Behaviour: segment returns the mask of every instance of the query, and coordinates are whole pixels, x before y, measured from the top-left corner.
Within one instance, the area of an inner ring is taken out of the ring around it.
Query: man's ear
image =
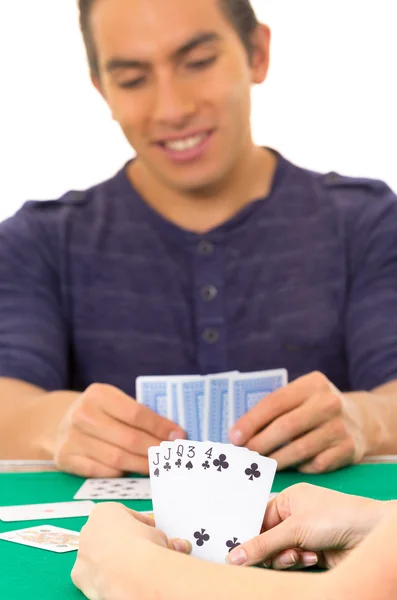
[[[264,82],[268,74],[270,59],[270,52],[271,30],[266,24],[259,24],[252,35],[251,67],[252,75],[251,79],[253,84],[260,84]]]

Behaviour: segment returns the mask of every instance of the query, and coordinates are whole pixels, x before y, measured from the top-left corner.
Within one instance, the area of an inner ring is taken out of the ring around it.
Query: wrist
[[[37,397],[26,412],[23,427],[27,439],[31,441],[32,449],[37,458],[48,459],[50,460],[54,459],[55,450],[59,432],[59,427],[69,408],[79,395],[77,392],[65,391],[56,391],[54,392],[47,392]]]
[[[373,392],[351,392],[344,394],[350,404],[353,417],[362,434],[363,448],[362,454],[365,456],[371,455],[382,454],[382,448],[386,446],[389,433],[384,417],[380,400]]]
[[[97,582],[99,592],[100,590],[102,600],[131,600],[132,597],[141,598],[152,597],[149,592],[151,587],[156,581],[153,577],[153,571],[155,571],[161,581],[161,577],[155,566],[158,547],[148,540],[142,540],[135,549],[135,544],[131,544],[128,548],[124,547],[121,553],[120,548],[112,550],[108,561],[106,562],[106,567],[101,570],[100,576],[101,580]],[[103,561],[102,566],[103,568],[105,563]]]

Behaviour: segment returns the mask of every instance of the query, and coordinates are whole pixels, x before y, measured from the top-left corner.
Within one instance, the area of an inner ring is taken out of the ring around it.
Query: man
[[[316,174],[294,166],[274,150],[254,146],[250,129],[250,88],[265,81],[269,64],[270,30],[257,22],[248,0],[80,0],[81,22],[93,80],[138,156],[112,179],[84,192],[71,192],[56,202],[30,203],[0,227],[0,457],[55,458],[59,469],[89,477],[113,477],[129,471],[147,473],[147,447],[184,435],[178,426],[133,402],[137,375],[287,368],[292,383],[263,400],[230,431],[231,441],[275,458],[281,467],[296,466],[303,472],[322,472],[361,460],[365,454],[397,453],[397,198],[383,182]]]

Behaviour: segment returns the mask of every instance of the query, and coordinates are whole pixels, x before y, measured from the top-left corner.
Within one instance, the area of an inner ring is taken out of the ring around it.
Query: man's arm
[[[0,459],[53,459],[57,433],[59,425],[69,407],[78,396],[77,392],[62,391],[56,392],[47,392],[39,387],[16,379],[0,378]]]

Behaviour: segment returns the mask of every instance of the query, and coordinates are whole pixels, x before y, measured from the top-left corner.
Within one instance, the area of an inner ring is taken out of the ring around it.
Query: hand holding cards
[[[259,534],[277,466],[276,461],[259,455],[246,449],[218,443],[178,440],[174,442],[163,442],[158,446],[149,448],[149,463],[153,505],[156,527],[165,532],[167,537],[187,539],[192,545],[192,555],[214,562],[225,563],[226,556],[233,548]]]
[[[228,433],[233,425],[267,395],[287,384],[288,376],[286,369],[278,369],[248,373],[241,373],[234,371],[203,376],[199,375],[187,376],[168,376],[138,377],[136,381],[136,398],[138,403],[142,404],[154,412],[175,422],[186,432],[188,439],[201,441],[208,440],[224,443],[229,443]]]

